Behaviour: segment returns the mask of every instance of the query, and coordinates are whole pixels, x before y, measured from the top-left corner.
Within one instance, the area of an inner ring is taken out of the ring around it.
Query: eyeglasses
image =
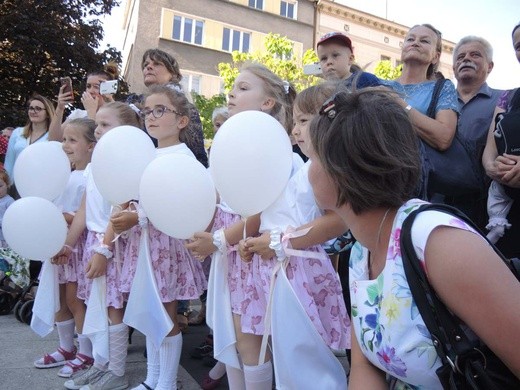
[[[178,112],[174,110],[168,108],[162,105],[157,105],[159,106],[156,106],[152,109],[143,109],[140,114],[142,119],[145,120],[151,112],[153,114],[154,118],[158,119],[162,117],[166,112],[173,113],[180,116],[182,115]]]
[[[28,109],[28,111],[32,111],[36,113],[38,113],[45,109],[44,108],[37,106],[29,106]]]

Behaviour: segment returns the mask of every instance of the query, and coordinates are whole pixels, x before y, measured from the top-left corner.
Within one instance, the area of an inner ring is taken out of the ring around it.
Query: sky
[[[487,39],[494,48],[494,68],[487,80],[491,87],[502,89],[507,89],[520,86],[520,65],[517,61],[513,50],[511,34],[513,27],[520,22],[520,0],[336,0],[336,2],[395,22],[407,26],[412,26],[416,24],[429,23],[441,31],[445,39],[456,42],[466,35],[476,35]],[[105,18],[104,22],[106,39],[101,47],[108,43],[122,51],[123,40],[122,19],[126,0],[121,0],[121,6],[113,9],[112,15]]]

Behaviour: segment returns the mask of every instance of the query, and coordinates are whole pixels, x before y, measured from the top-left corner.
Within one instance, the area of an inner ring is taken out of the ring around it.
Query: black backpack
[[[414,249],[411,234],[412,225],[416,217],[420,212],[428,210],[440,211],[457,217],[462,220],[482,236],[486,237],[467,216],[455,208],[442,204],[424,204],[409,214],[403,222],[400,237],[400,243],[403,266],[413,298],[429,332],[438,355],[441,359],[442,365],[437,369],[436,373],[445,389],[456,390],[477,389],[486,390],[520,390],[520,381],[488,347],[477,337],[471,332],[466,332],[466,328],[456,316],[452,314],[438,297],[427,278]],[[489,243],[516,277],[520,282],[520,259],[506,259],[493,244]]]

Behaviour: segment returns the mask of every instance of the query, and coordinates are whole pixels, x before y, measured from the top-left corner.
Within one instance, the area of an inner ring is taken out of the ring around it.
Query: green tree
[[[301,58],[297,58],[294,53],[293,42],[286,37],[277,34],[269,33],[264,40],[265,50],[248,53],[242,53],[235,50],[232,54],[232,63],[218,63],[219,73],[223,80],[226,93],[231,89],[235,79],[238,75],[242,65],[248,62],[257,62],[263,64],[284,80],[291,82],[298,92],[312,85],[314,85],[321,79],[315,76],[311,76],[303,74],[303,65],[314,63],[318,61],[316,53],[311,49],[307,50]]]
[[[402,70],[402,64],[393,67],[391,62],[388,60],[383,60],[378,63],[375,68],[374,73],[379,78],[387,80],[392,80],[396,79],[401,76]]]
[[[212,114],[215,108],[225,106],[227,105],[226,100],[226,94],[221,94],[215,95],[210,98],[207,98],[202,95],[192,92],[193,100],[195,105],[199,111],[202,124],[203,128],[204,138],[207,139],[212,139],[214,136],[212,118]]]
[[[121,62],[121,55],[116,49],[109,46],[100,52],[99,46],[103,36],[103,30],[99,17],[110,13],[112,8],[118,4],[118,0],[76,0],[72,1],[54,0],[2,0],[0,5],[0,128],[24,124],[27,117],[25,108],[27,100],[33,93],[38,93],[55,100],[59,87],[58,78],[64,76],[70,76],[73,80],[76,102],[80,102],[80,92],[84,90],[85,77],[89,71],[98,70],[110,59]],[[127,89],[123,83],[123,90]]]

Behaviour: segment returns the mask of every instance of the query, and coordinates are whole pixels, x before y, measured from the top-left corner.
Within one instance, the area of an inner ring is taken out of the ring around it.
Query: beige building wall
[[[409,27],[392,22],[382,18],[329,1],[320,2],[317,36],[321,36],[326,33],[332,31],[344,32],[352,39],[356,63],[369,72],[373,72],[377,64],[383,56],[388,57],[394,67],[400,63],[402,43]],[[439,69],[446,78],[453,79],[452,59],[455,43],[443,39],[443,44]]]
[[[223,32],[224,28],[250,33],[250,52],[263,49],[263,39],[270,32],[279,33],[286,36],[293,41],[296,55],[301,56],[304,48],[312,47],[314,10],[313,3],[307,0],[299,1],[296,8],[296,20],[280,16],[280,0],[264,0],[264,10],[251,9],[246,1],[204,0],[128,0],[125,16],[126,36],[123,49],[124,63],[124,75],[132,92],[141,93],[146,89],[142,81],[141,61],[143,53],[150,48],[159,48],[172,54],[178,61],[187,86],[197,86],[196,91],[209,97],[223,91],[217,68],[218,62],[231,62],[231,53],[222,49]],[[202,44],[188,43],[173,39],[173,21],[175,15],[204,22]]]
[[[296,20],[280,16],[280,5],[282,0],[263,0],[264,9],[260,10],[248,6],[250,0],[127,0],[125,16],[125,37],[123,51],[124,64],[123,69],[125,78],[132,92],[141,93],[146,89],[142,81],[141,61],[143,53],[149,48],[159,48],[172,54],[179,63],[186,87],[194,88],[200,93],[209,96],[222,92],[222,85],[217,68],[218,62],[231,62],[231,53],[222,50],[223,28],[251,33],[250,51],[262,50],[264,36],[270,32],[286,36],[295,43],[295,49],[297,58],[308,49],[313,48],[316,41],[324,34],[331,31],[342,31],[352,38],[356,62],[371,73],[382,58],[389,58],[394,66],[399,63],[402,43],[408,27],[326,0],[286,0],[294,5]],[[202,44],[186,43],[172,38],[174,15],[204,22]],[[447,78],[453,79],[452,58],[454,42],[443,40],[440,70]]]

